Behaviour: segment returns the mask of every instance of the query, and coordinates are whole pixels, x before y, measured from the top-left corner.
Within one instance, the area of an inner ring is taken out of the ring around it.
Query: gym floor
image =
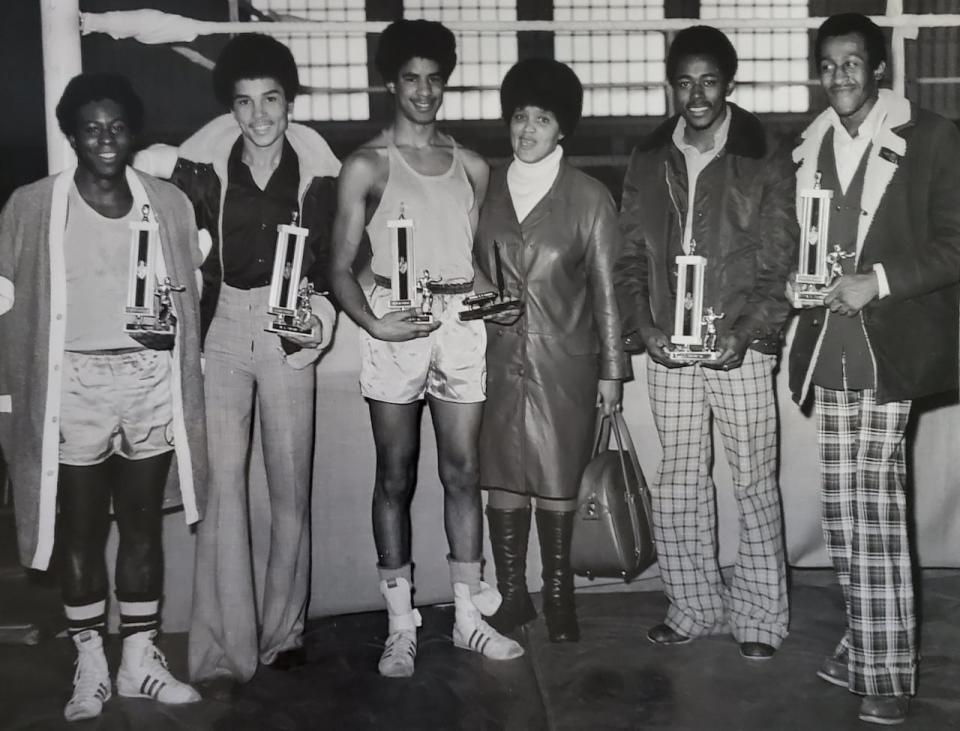
[[[645,630],[662,619],[666,604],[661,592],[611,593],[580,592],[577,598],[583,639],[578,644],[550,644],[541,620],[531,623],[520,637],[527,650],[525,658],[500,664],[454,648],[450,642],[453,614],[451,606],[425,607],[416,676],[403,680],[382,679],[375,670],[387,623],[382,612],[356,614],[311,621],[305,638],[308,664],[290,671],[261,668],[248,685],[203,687],[204,701],[188,706],[164,707],[147,700],[112,698],[99,719],[71,724],[61,718],[71,688],[73,649],[68,640],[58,636],[64,627],[56,584],[51,576],[24,573],[15,564],[10,526],[5,519],[0,527],[0,625],[34,624],[40,633],[38,645],[16,643],[23,633],[0,628],[0,729],[87,729],[150,731],[352,729],[570,730],[669,729],[676,731],[824,731],[871,728],[857,720],[858,698],[815,677],[816,668],[843,631],[842,597],[830,570],[792,572],[792,631],[775,658],[762,663],[742,660],[734,640],[723,636],[701,639],[680,647],[654,647],[645,640]],[[919,689],[903,729],[918,731],[960,730],[960,571],[925,571],[922,580],[922,659]],[[160,639],[175,674],[185,677],[185,635],[172,634]],[[119,659],[119,638],[109,640],[108,656],[114,669]]]

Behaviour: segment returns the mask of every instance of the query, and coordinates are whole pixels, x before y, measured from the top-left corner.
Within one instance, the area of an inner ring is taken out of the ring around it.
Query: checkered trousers
[[[915,610],[906,512],[904,434],[912,404],[909,400],[877,405],[874,390],[848,391],[817,387],[815,391],[822,484],[823,528],[828,552],[843,590],[847,613],[847,629],[834,655],[848,664],[850,691],[868,695],[913,695],[916,677]]]
[[[653,515],[659,567],[670,604],[665,623],[686,637],[731,631],[738,642],[762,642],[778,647],[788,631],[788,605],[781,512],[777,479],[777,425],[772,374],[776,357],[747,350],[742,367],[727,372],[693,366],[670,370],[648,359],[648,387],[653,414],[663,449],[663,457],[653,491]],[[713,456],[711,416],[717,423],[732,475],[740,525],[739,547],[732,577],[725,586],[718,564],[715,488],[711,475]]]

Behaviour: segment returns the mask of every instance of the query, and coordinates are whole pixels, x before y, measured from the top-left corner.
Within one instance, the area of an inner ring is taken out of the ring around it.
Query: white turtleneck
[[[537,162],[527,163],[515,157],[507,170],[507,185],[514,206],[518,221],[522,222],[533,208],[547,193],[558,175],[564,149],[558,145],[552,152]]]

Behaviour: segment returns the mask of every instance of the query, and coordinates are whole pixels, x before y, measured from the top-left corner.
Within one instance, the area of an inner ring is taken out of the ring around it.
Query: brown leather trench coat
[[[506,165],[493,171],[475,239],[476,266],[495,283],[494,241],[500,243],[506,290],[523,297],[526,313],[510,327],[487,323],[487,398],[480,438],[481,485],[546,498],[570,499],[576,496],[579,479],[590,457],[595,420],[598,379],[623,379],[628,371],[622,348],[620,320],[613,285],[613,267],[620,251],[621,237],[617,214],[610,194],[601,183],[563,161],[553,186],[521,223],[517,219],[506,183]]]

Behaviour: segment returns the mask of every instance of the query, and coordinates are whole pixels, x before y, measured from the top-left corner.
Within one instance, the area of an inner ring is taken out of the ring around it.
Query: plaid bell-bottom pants
[[[788,631],[788,603],[780,499],[777,481],[777,423],[772,373],[777,358],[748,349],[742,366],[729,372],[693,366],[670,369],[648,360],[647,378],[651,406],[663,449],[662,461],[652,493],[654,532],[661,576],[670,605],[664,622],[680,634],[693,637],[730,631],[738,642],[762,642],[778,648]],[[715,487],[711,474],[713,458],[712,422],[716,421],[732,476],[740,530],[736,561],[729,582],[724,582],[718,563]]]
[[[876,404],[874,390],[834,390],[814,387],[822,484],[823,528],[827,549],[843,591],[847,617],[846,631],[835,651],[835,658],[847,662],[850,691],[865,695],[913,695],[916,681],[915,607],[906,512],[904,434],[911,407],[910,400]]]

